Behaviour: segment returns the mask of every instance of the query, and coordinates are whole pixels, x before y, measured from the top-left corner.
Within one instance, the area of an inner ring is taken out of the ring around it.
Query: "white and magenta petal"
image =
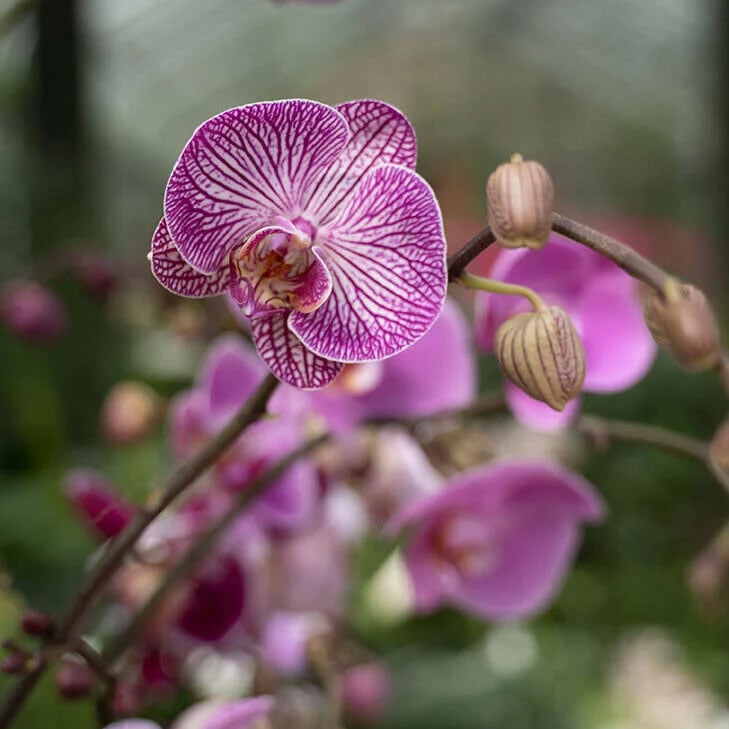
[[[407,348],[426,333],[440,313],[446,294],[445,241],[440,211],[432,190],[424,180],[411,170],[395,165],[382,165],[366,175],[331,227],[317,236],[326,251],[326,263],[333,280],[333,289],[328,299],[313,313],[292,312],[289,327],[309,349],[324,358],[347,362],[373,361],[386,358]]]
[[[290,218],[301,214],[303,201],[308,200],[328,168],[342,154],[350,134],[345,118],[332,107],[306,100],[287,100],[252,104],[228,110],[203,123],[188,142],[174,168],[165,192],[165,216],[172,236],[183,258],[204,274],[216,271],[226,254],[259,228],[274,221],[279,216]]]
[[[164,217],[162,218],[155,231],[152,242],[152,247],[150,255],[152,273],[159,283],[168,290],[180,296],[191,298],[202,298],[220,295],[226,291],[231,281],[230,269],[225,261],[219,269],[210,274],[202,273],[188,264],[181,255],[170,234]]]
[[[344,151],[330,168],[307,207],[309,214],[315,218],[319,225],[325,225],[334,219],[363,176],[374,167],[384,164],[396,164],[415,169],[417,155],[417,147],[415,133],[409,121],[402,112],[386,103],[374,100],[360,100],[340,104],[336,108],[346,119],[351,132],[351,137]]]
[[[293,334],[288,325],[289,314],[287,312],[258,318],[251,320],[255,344],[263,361],[280,380],[295,387],[303,389],[318,389],[324,387],[336,378],[343,368],[343,363],[321,357],[312,352]]]

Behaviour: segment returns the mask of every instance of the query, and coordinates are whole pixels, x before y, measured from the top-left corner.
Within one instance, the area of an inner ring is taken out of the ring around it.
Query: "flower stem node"
[[[511,381],[530,396],[559,411],[563,410],[568,401],[579,395],[585,376],[585,353],[578,334],[568,314],[562,308],[544,306],[532,312],[521,313],[505,321],[496,332],[494,346],[495,355],[502,370]]]
[[[497,240],[503,245],[509,248],[526,247],[532,249],[540,249],[546,244],[551,231],[554,202],[554,190],[552,180],[544,167],[536,161],[524,161],[521,155],[515,154],[508,163],[502,164],[490,175],[486,187],[486,194],[488,209],[488,222]]]
[[[647,325],[657,343],[665,347],[685,370],[695,372],[709,369],[715,366],[720,354],[720,336],[716,316],[702,291],[692,285],[682,284],[675,279],[670,279],[662,294],[652,293],[646,301],[644,316]]]

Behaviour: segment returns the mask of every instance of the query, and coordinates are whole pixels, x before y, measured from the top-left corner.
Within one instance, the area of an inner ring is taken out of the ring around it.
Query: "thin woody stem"
[[[658,426],[636,422],[608,419],[586,414],[579,417],[575,425],[575,429],[599,441],[604,440],[608,441],[613,440],[653,446],[684,456],[701,461],[708,465],[709,461],[709,446],[705,442],[683,434]]]
[[[94,605],[100,593],[147,527],[216,461],[233,443],[243,431],[265,413],[268,402],[279,382],[270,374],[263,381],[247,402],[225,427],[191,458],[176,469],[161,490],[155,502],[140,513],[114,541],[76,594],[53,638],[53,642],[37,653],[34,665],[11,689],[0,711],[0,729],[7,728],[39,680],[57,648],[70,642],[78,626]]]
[[[633,277],[639,279],[662,294],[666,285],[672,277],[668,273],[627,245],[565,216],[554,213],[552,229],[608,258]]]
[[[466,243],[461,249],[448,258],[448,277],[450,282],[454,282],[460,278],[468,265],[485,250],[491,245],[496,242],[496,238],[488,225]]]

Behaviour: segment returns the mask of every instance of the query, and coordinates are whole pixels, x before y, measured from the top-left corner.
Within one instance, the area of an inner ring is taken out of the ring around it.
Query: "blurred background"
[[[729,10],[722,0],[343,0],[337,4],[254,0],[0,0],[0,285],[31,279],[56,298],[39,303],[38,291],[29,291],[30,306],[49,310],[40,329],[8,323],[0,334],[0,556],[5,586],[0,596],[0,634],[10,632],[22,603],[58,611],[78,583],[94,544],[71,513],[59,486],[66,469],[79,463],[95,466],[138,500],[167,464],[161,427],[142,443],[121,446],[100,429],[101,402],[117,381],[142,379],[164,398],[190,382],[207,337],[230,316],[221,301],[206,305],[167,300],[151,279],[145,258],[171,166],[196,125],[223,109],[259,100],[302,96],[330,103],[365,97],[384,99],[405,111],[419,134],[419,170],[434,186],[443,206],[450,246],[456,248],[486,224],[482,187],[489,172],[516,151],[543,162],[556,182],[558,210],[612,233],[710,291],[726,322],[729,143]],[[369,632],[368,641],[396,667],[396,700],[382,726],[388,729],[726,729],[729,725],[729,605],[721,598],[700,601],[688,583],[692,562],[729,516],[729,499],[701,466],[644,448],[620,446],[584,459],[583,470],[602,489],[611,510],[607,524],[589,531],[580,562],[553,610],[529,625],[492,627],[449,613]],[[707,439],[726,414],[725,398],[712,376],[687,377],[663,354],[648,379],[620,397],[587,397],[587,412],[650,421]],[[93,727],[88,706],[61,703],[48,684],[33,698],[18,727]],[[492,364],[484,362],[484,388],[499,381]]]

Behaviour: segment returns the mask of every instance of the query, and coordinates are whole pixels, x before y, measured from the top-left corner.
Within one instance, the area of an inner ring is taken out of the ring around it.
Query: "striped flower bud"
[[[554,196],[553,184],[549,175],[544,167],[536,161],[524,161],[520,154],[515,154],[508,163],[500,165],[488,180],[486,188],[489,224],[497,240],[503,245],[510,248],[526,247],[532,249],[542,248],[546,243],[551,232]]]
[[[699,371],[709,369],[715,365],[720,352],[720,336],[717,321],[711,306],[702,292],[692,285],[683,285],[672,279],[667,286],[663,296],[654,291],[646,301],[644,313],[645,321],[656,342],[666,348],[683,368],[689,371]]]
[[[505,321],[496,332],[494,350],[501,368],[510,380],[530,396],[547,404],[555,410],[563,410],[568,401],[579,394],[585,375],[585,355],[579,336],[566,312],[558,307],[552,306],[517,315]]]

